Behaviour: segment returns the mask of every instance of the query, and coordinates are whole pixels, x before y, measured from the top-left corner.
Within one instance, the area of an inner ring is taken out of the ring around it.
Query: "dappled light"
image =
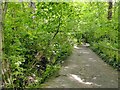
[[[118,88],[118,75],[120,63],[119,47],[118,34],[119,33],[118,29],[119,25],[118,18],[119,17],[118,12],[120,8],[120,2],[68,2],[55,2],[46,2],[43,0],[40,2],[35,2],[31,0],[30,2],[24,2],[24,0],[19,2],[8,2],[5,0],[4,2],[0,2],[1,6],[0,7],[0,47],[1,71],[2,73],[0,77],[1,81],[0,82],[3,89],[11,88],[16,90],[19,89],[23,90],[27,88],[50,88],[48,87],[55,88],[93,88]]]
[[[97,86],[102,86],[91,82],[84,82],[84,79],[82,79],[76,75],[72,74],[70,74],[70,78],[75,80],[79,82],[80,83],[88,85],[92,85],[93,84]],[[96,79],[96,77],[92,78],[95,79]]]

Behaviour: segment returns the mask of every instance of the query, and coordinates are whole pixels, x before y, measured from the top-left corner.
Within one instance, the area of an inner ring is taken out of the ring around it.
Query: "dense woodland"
[[[2,83],[3,87],[10,88],[40,88],[40,84],[44,82],[57,71],[58,71],[61,66],[63,62],[72,52],[74,44],[81,45],[85,43],[89,43],[91,49],[97,53],[103,60],[112,66],[117,69],[120,65],[120,62],[118,53],[119,49],[118,44],[118,19],[119,13],[118,15],[119,3],[117,2],[85,2],[87,3],[81,2],[77,3],[69,2],[70,3],[62,2],[23,2],[19,3],[5,2],[2,5],[3,15],[2,19],[2,23],[0,27],[2,30],[2,48],[3,52],[2,55]]]

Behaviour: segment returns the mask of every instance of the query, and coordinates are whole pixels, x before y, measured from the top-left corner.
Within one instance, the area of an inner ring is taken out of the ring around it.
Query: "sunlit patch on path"
[[[97,86],[102,86],[97,84],[96,83],[90,82],[85,82],[84,79],[81,79],[80,76],[73,74],[69,74],[69,78],[73,79],[79,82],[80,83],[88,85],[93,85],[93,84]],[[92,78],[95,79],[96,79],[96,77]]]
[[[94,83],[90,82],[84,82],[84,79],[81,79],[80,76],[74,74],[70,74],[69,76],[70,78],[75,80],[79,82],[79,83],[86,84],[90,85]]]
[[[75,50],[76,49],[81,49],[76,45],[74,45]]]

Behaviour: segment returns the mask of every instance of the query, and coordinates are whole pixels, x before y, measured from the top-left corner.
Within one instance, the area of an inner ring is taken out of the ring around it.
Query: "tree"
[[[108,10],[108,18],[107,16],[108,20],[110,20],[112,19],[112,9],[113,5],[112,4],[112,0],[109,0],[108,5],[109,3]]]
[[[1,66],[2,54],[2,2],[0,2],[0,66]],[[0,78],[2,77],[0,72]],[[1,80],[0,79],[0,84],[1,84]],[[1,67],[0,68],[1,69]],[[1,70],[0,70],[0,71],[1,71]]]

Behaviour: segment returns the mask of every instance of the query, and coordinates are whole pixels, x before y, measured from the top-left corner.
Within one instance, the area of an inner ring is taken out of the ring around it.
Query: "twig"
[[[61,23],[62,11],[61,9],[61,14],[59,18],[59,23],[57,27],[56,33],[54,35],[51,40],[50,39],[46,48],[43,52],[43,54],[46,52],[49,47],[51,43],[52,42],[59,32]]]

